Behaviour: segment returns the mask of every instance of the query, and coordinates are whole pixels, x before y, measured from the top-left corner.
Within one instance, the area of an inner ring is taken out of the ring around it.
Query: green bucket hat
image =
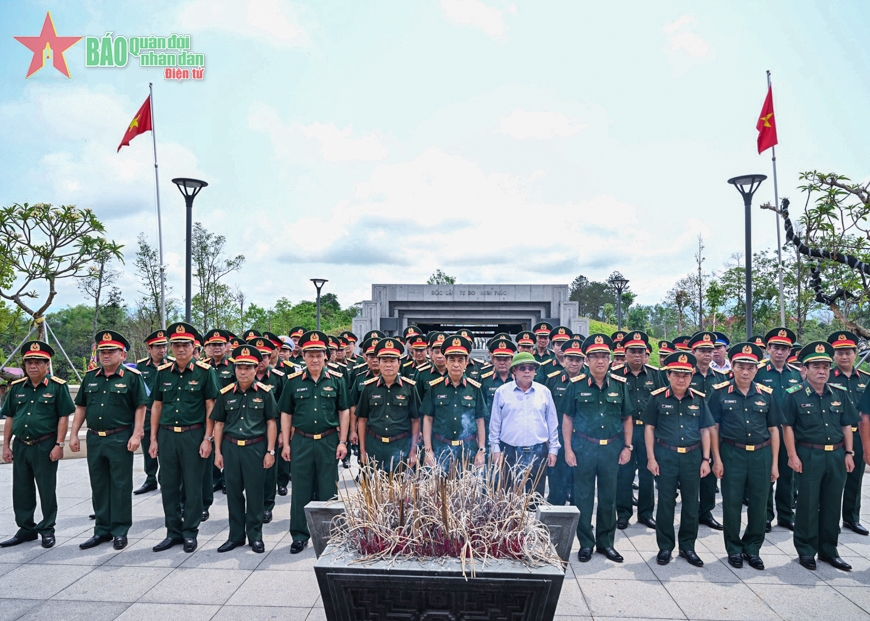
[[[539,367],[540,362],[534,358],[532,354],[528,352],[519,352],[514,355],[511,364],[510,368],[514,367],[521,364],[533,364]]]

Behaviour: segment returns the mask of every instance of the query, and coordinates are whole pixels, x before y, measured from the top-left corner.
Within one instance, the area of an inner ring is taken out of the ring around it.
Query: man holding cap
[[[145,383],[138,371],[123,366],[124,353],[129,347],[128,340],[116,331],[106,330],[98,332],[96,346],[101,367],[87,372],[75,400],[76,408],[71,430],[70,449],[74,452],[80,452],[79,431],[86,419],[88,425],[87,448],[87,461],[92,493],[92,501],[96,520],[93,536],[78,546],[82,549],[88,549],[113,539],[113,549],[120,550],[127,546],[127,535],[132,523],[133,459],[143,434],[144,418],[148,399]]]
[[[75,408],[65,381],[54,376],[48,377],[49,362],[55,351],[43,341],[27,341],[21,347],[25,377],[11,382],[9,392],[0,412],[4,417],[3,462],[12,464],[12,492],[13,510],[18,530],[14,536],[0,543],[0,547],[10,547],[42,537],[42,547],[51,548],[55,543],[55,525],[58,507],[56,493],[58,460],[63,458],[63,449],[68,427],[68,418]],[[34,520],[38,489],[43,519],[37,524]]]
[[[276,419],[278,414],[272,386],[256,381],[256,369],[263,356],[255,346],[241,345],[232,351],[236,381],[221,390],[209,418],[214,422],[215,465],[223,469],[226,482],[229,519],[229,536],[227,541],[218,548],[219,553],[228,552],[244,544],[246,535],[250,546],[255,553],[263,553],[265,549],[262,537],[264,506],[265,472],[274,469],[277,432]]]

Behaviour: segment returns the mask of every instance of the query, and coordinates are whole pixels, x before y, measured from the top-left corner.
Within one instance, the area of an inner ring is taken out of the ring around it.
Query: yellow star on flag
[[[128,131],[134,127],[138,127],[139,125],[139,116],[137,115],[131,122],[128,128]]]
[[[771,127],[769,120],[773,115],[772,111],[771,113],[768,114],[760,117],[760,121],[764,122],[763,123],[763,127]]]

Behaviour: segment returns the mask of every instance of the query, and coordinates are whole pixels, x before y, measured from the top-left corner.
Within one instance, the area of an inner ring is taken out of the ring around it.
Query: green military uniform
[[[704,522],[712,519],[712,512],[716,504],[716,490],[718,486],[718,481],[712,472],[701,479],[699,491],[700,502],[699,509],[699,521]],[[714,386],[727,380],[728,376],[713,370],[711,366],[704,375],[696,366],[690,385],[692,389],[708,398],[712,393]]]
[[[13,461],[12,472],[13,511],[18,529],[16,537],[23,540],[32,540],[38,536],[54,536],[58,506],[56,492],[58,462],[50,459],[49,455],[56,446],[59,420],[72,414],[75,408],[65,381],[54,376],[47,377],[35,386],[28,376],[11,382],[0,414],[6,418],[6,431],[11,428]],[[47,360],[54,353],[47,344],[37,341],[30,341],[21,345],[25,360],[31,356]],[[35,523],[34,516],[37,504],[37,490],[39,494],[42,519],[39,523]]]
[[[166,363],[166,357],[158,364],[154,364],[150,356],[137,361],[136,367],[145,383],[149,399],[143,428],[144,434],[140,445],[143,456],[144,468],[146,476],[144,486],[156,487],[158,480],[158,460],[150,456],[149,452],[150,446],[151,416],[151,397],[154,391],[158,367]],[[161,338],[165,343],[165,336],[158,337],[157,334],[164,335],[162,330],[154,334],[154,338]],[[146,343],[151,344],[146,338]]]
[[[277,489],[279,482],[279,461],[277,458],[272,466],[264,471],[264,523],[270,523],[272,519],[272,513],[276,503]],[[266,366],[265,370],[261,373],[258,371],[255,377],[255,381],[270,387],[273,399],[278,403],[287,377],[284,373],[270,366]],[[275,348],[274,342],[265,336],[253,336],[247,345],[257,349],[261,356],[261,360],[269,360],[272,352]],[[280,420],[276,420],[277,432],[281,430]],[[254,331],[249,331],[245,334],[250,334]],[[280,461],[286,463],[282,458]]]
[[[480,447],[477,442],[477,420],[485,417],[486,402],[479,383],[463,376],[456,385],[446,375],[430,381],[422,401],[421,413],[432,419],[431,447],[436,461],[443,467],[448,467],[450,460],[460,460],[458,465],[462,463],[463,455],[471,461]]]
[[[807,381],[788,389],[783,404],[783,425],[793,428],[796,455],[802,463],[802,472],[796,476],[797,503],[795,515],[793,542],[799,555],[813,557],[817,552],[821,557],[839,558],[837,549],[840,511],[846,476],[843,428],[855,425],[860,419],[846,391],[830,383],[826,384],[820,396]],[[829,344],[820,342],[807,344],[801,351],[801,359],[805,363],[823,359],[815,356],[815,348],[822,348],[818,355],[826,355],[829,362],[833,351]]]
[[[853,450],[855,454],[855,467],[853,471],[847,474],[842,503],[842,519],[844,523],[849,524],[854,528],[863,529],[860,525],[860,518],[862,486],[865,469],[865,465],[863,461],[863,444],[857,425],[852,427],[853,445]],[[866,388],[870,376],[867,372],[853,367],[851,374],[847,377],[836,365],[831,372],[830,382],[841,386],[847,391],[850,400],[856,408]],[[828,341],[836,350],[842,348],[854,348],[857,352],[857,336],[849,331],[836,332],[829,336]]]
[[[270,448],[267,436],[268,422],[277,420],[278,410],[273,394],[273,386],[255,382],[244,392],[236,382],[224,387],[216,401],[210,417],[213,421],[224,423],[220,448],[224,459],[224,472],[227,488],[227,501],[229,517],[229,542],[244,542],[245,535],[250,543],[262,541],[265,477],[264,460],[267,450],[274,452],[274,447]],[[248,349],[243,346],[236,350]]]
[[[581,374],[571,379],[571,385],[561,402],[562,414],[572,419],[573,431],[570,440],[577,464],[574,470],[574,504],[580,512],[577,534],[581,548],[613,549],[616,527],[616,491],[619,454],[625,446],[624,440],[623,421],[631,417],[630,404],[625,379],[608,372],[600,387],[591,376]],[[585,356],[600,351],[610,351],[611,340],[606,335],[592,334],[583,342]],[[598,498],[595,533],[592,527],[592,518],[595,501],[596,482]]]
[[[196,539],[203,512],[203,493],[189,493],[184,495],[182,520],[182,489],[202,490],[206,461],[198,454],[205,435],[207,401],[216,399],[219,394],[219,384],[214,370],[207,364],[191,360],[186,367],[180,368],[176,361],[159,367],[152,401],[163,403],[157,432],[159,461],[161,472],[162,497],[167,529],[167,538],[177,542],[183,539]],[[179,323],[167,328],[171,341],[186,340],[188,335],[198,336],[192,327]]]
[[[674,518],[678,484],[681,493],[682,503],[678,540],[680,551],[694,551],[699,522],[699,510],[700,466],[704,457],[702,449],[702,430],[715,424],[702,394],[689,387],[682,399],[678,399],[670,387],[662,387],[652,392],[643,413],[643,425],[654,427],[654,456],[659,466],[658,487],[658,505],[656,515],[656,539],[660,551],[673,551],[677,542],[674,532]],[[673,358],[679,360],[685,357],[693,362],[686,363],[686,371],[692,372],[694,355],[677,351],[666,358],[666,365]],[[677,362],[672,368],[682,369]]]
[[[537,338],[546,337],[549,345],[549,341],[550,335],[554,327],[547,322],[540,322],[531,327],[536,340],[534,349],[532,353],[536,361],[543,365],[545,363],[554,358],[554,354],[551,349],[547,348],[541,353],[538,349]]]
[[[109,376],[100,368],[87,372],[83,380],[75,400],[76,406],[84,407],[88,430],[87,439],[87,459],[94,511],[96,518],[94,537],[125,537],[132,524],[133,452],[129,451],[127,445],[134,431],[135,415],[137,408],[149,403],[145,383],[138,371],[134,371],[122,365]],[[102,337],[113,334],[108,331]],[[104,345],[100,341],[98,349]]]
[[[640,521],[652,520],[655,503],[654,477],[647,467],[647,454],[644,436],[643,412],[651,393],[666,384],[657,368],[645,363],[636,375],[627,364],[612,370],[612,374],[625,378],[634,425],[632,444],[634,448],[628,462],[620,466],[617,478],[616,507],[618,520],[628,521],[634,513],[633,498],[633,485],[636,472],[638,477],[637,516]],[[623,345],[625,348],[645,346],[648,342],[648,336],[642,332],[628,332]]]
[[[566,502],[573,503],[574,469],[568,466],[565,460],[565,449],[562,428],[564,407],[562,402],[571,384],[567,370],[560,365],[556,369],[555,364],[553,369],[544,376],[544,383],[551,392],[557,413],[558,431],[561,444],[554,467],[548,467],[547,473],[548,491],[547,501],[551,504],[557,506],[564,506]],[[567,341],[561,346],[564,356],[583,356],[582,339],[578,337]]]
[[[419,400],[414,380],[398,376],[391,386],[387,386],[383,377],[379,376],[365,382],[355,412],[357,418],[365,420],[365,428],[367,436],[365,439],[366,453],[369,460],[374,460],[380,469],[395,470],[407,460],[414,440],[412,436],[412,421],[419,419],[418,405]],[[388,337],[383,343],[391,342]]]
[[[491,414],[495,391],[503,385],[513,380],[510,370],[507,371],[505,378],[501,377],[497,371],[491,366],[479,376],[479,380],[485,401],[485,408],[484,419],[486,434],[486,443],[487,455],[489,451],[489,431]],[[502,338],[493,338],[487,345],[491,358],[496,356],[512,358],[516,350],[516,345],[506,336]]]
[[[777,428],[781,423],[779,407],[771,389],[754,381],[745,396],[731,379],[715,386],[708,400],[708,407],[718,427],[720,457],[725,470],[721,480],[723,501],[723,531],[726,550],[729,555],[758,555],[765,538],[766,508],[770,491],[769,484],[773,461],[770,428]],[[757,364],[761,351],[758,347],[747,343],[740,343],[731,348],[729,355],[732,365],[738,362]],[[749,500],[746,530],[741,539],[740,533],[744,493]]]
[[[767,503],[767,521],[772,522],[774,518],[774,503],[776,508],[775,515],[778,521],[790,524],[794,522],[794,473],[788,464],[788,456],[785,445],[781,441],[779,453],[776,457],[778,461],[779,477],[775,483],[770,483],[770,492]],[[772,389],[781,411],[786,390],[801,383],[802,379],[799,371],[786,363],[781,372],[768,360],[762,360],[759,364],[755,382]],[[785,328],[775,328],[766,334],[767,343],[791,346],[796,338],[794,332]],[[779,430],[782,439],[782,426]]]
[[[336,451],[339,441],[347,441],[339,437],[340,413],[350,408],[346,386],[342,378],[324,369],[316,382],[307,370],[288,376],[279,404],[280,412],[292,416],[291,463],[292,478],[290,531],[294,541],[307,542],[310,536],[304,512],[305,505],[312,500],[315,486],[320,500],[327,500],[336,495],[338,474],[336,456]],[[325,349],[326,335],[320,332],[312,331],[304,334],[300,340],[302,349]]]

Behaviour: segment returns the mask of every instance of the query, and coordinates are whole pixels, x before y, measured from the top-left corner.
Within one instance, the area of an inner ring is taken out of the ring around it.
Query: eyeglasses
[[[536,365],[519,365],[515,367],[517,371],[524,372],[536,372],[537,368]]]

